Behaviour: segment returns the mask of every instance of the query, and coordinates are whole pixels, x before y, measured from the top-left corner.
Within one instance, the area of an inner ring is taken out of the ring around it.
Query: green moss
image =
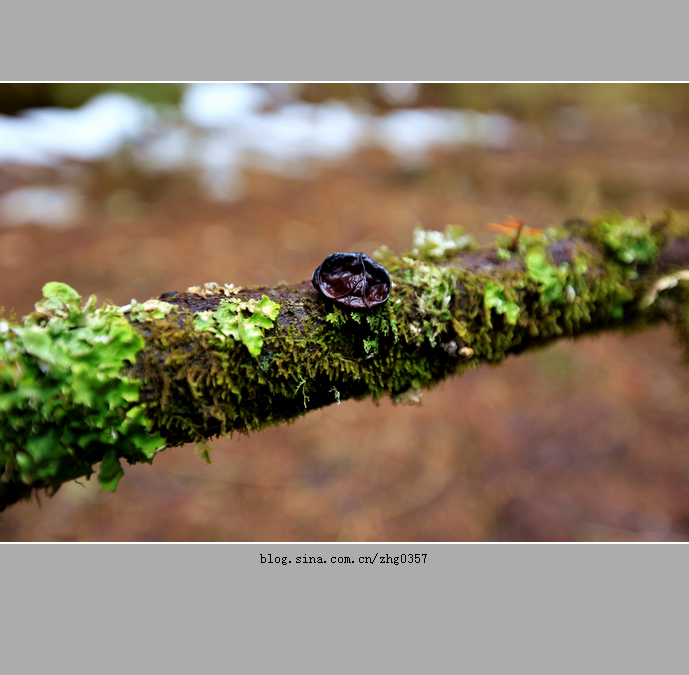
[[[446,328],[446,323],[452,319],[452,313],[450,307],[456,283],[453,271],[446,267],[427,263],[404,255],[399,262],[392,262],[389,270],[391,274],[397,276],[400,290],[391,301],[400,304],[408,319],[405,323],[405,337],[408,341],[419,345],[426,341],[432,345],[436,344],[439,336]],[[400,307],[395,306],[395,314],[401,316]]]
[[[633,218],[623,219],[616,214],[606,219],[599,221],[602,238],[607,247],[612,251],[618,261],[628,264],[637,262],[644,263],[649,263],[656,259],[658,252],[658,246],[656,240],[647,223]]]
[[[164,443],[162,438],[149,432],[150,425],[139,403],[139,383],[120,374],[126,363],[133,363],[144,342],[116,306],[94,309],[95,296],[91,296],[83,308],[78,293],[64,284],[51,282],[43,288],[44,298],[36,304],[36,311],[25,318],[22,324],[0,323],[3,340],[0,344],[0,462],[2,482],[48,487],[53,493],[65,480],[93,474],[93,464],[102,462],[98,478],[103,489],[114,491],[120,476],[119,457],[132,462],[149,462]]]
[[[377,354],[381,344],[378,337],[382,337],[385,341],[390,335],[394,344],[399,338],[398,327],[390,304],[365,312],[348,311],[335,307],[325,317],[325,321],[331,324],[337,329],[346,329],[347,322],[353,322],[361,326],[353,332],[361,339],[365,351],[369,358]]]

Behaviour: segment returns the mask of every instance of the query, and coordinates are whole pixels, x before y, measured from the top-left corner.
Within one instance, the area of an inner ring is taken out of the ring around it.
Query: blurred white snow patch
[[[84,215],[84,199],[79,191],[70,187],[43,187],[36,186],[19,188],[4,195],[0,199],[0,225],[7,226],[30,224],[37,224],[57,228],[67,228],[72,226]]]
[[[206,128],[221,128],[234,123],[240,118],[254,113],[267,104],[271,97],[270,91],[260,86],[251,84],[230,84],[192,84],[187,89],[181,105],[182,114],[188,122]]]
[[[135,149],[136,159],[144,169],[156,171],[172,171],[183,168],[189,164],[190,158],[194,145],[191,130],[183,127],[174,127],[163,129],[148,141]]]
[[[95,97],[79,108],[71,110],[52,108],[30,110],[18,117],[0,116],[0,162],[12,162],[49,165],[56,164],[64,157],[85,161],[91,161],[105,158],[126,143],[140,140],[157,122],[157,114],[152,107],[123,94],[115,93],[105,93]]]
[[[209,197],[219,200],[237,199],[244,193],[242,167],[251,167],[293,177],[307,177],[325,162],[338,161],[367,145],[384,147],[406,167],[425,163],[429,152],[441,147],[451,149],[464,144],[496,149],[504,148],[519,139],[519,125],[507,116],[466,110],[424,109],[398,109],[379,117],[341,102],[332,101],[317,105],[293,101],[291,85],[229,84],[192,84],[187,89],[181,105],[182,117],[163,118],[153,107],[120,93],[103,93],[76,110],[50,109],[32,110],[17,118],[0,117],[0,164],[10,162],[53,166],[67,158],[85,161],[103,160],[129,142],[134,158],[144,170],[159,171],[191,170],[198,173]],[[59,197],[36,197],[34,206],[11,206],[11,213],[33,214],[11,216],[17,222],[36,221],[36,213],[45,213],[39,220],[62,223],[58,208]],[[418,85],[403,83],[379,84],[380,93],[392,104],[407,105],[418,97]]]
[[[354,112],[343,103],[331,103],[319,105],[297,103],[282,107],[278,112],[247,116],[241,123],[237,136],[237,141],[242,150],[261,153],[285,162],[306,158],[337,159],[355,150],[362,140],[367,124],[367,120]]]
[[[374,120],[374,140],[405,162],[416,163],[424,160],[427,153],[432,149],[467,144],[499,149],[506,146],[510,141],[516,129],[516,123],[509,117],[499,114],[484,114],[473,111],[458,111],[442,109],[396,110],[383,117]]]
[[[164,129],[136,149],[136,158],[144,168],[160,170],[193,169],[199,172],[208,196],[219,201],[237,199],[243,194],[244,184],[239,168],[248,166],[288,176],[307,176],[314,161],[337,160],[356,150],[364,142],[371,119],[355,112],[343,103],[332,102],[320,105],[297,103],[282,106],[273,112],[261,112],[247,108],[242,114],[236,106],[232,123],[226,117],[226,125],[201,131],[183,127]],[[202,99],[197,102],[200,112]],[[242,89],[244,85],[230,85]]]

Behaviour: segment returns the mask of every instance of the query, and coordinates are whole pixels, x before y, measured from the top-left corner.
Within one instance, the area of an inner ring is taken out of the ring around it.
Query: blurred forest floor
[[[350,401],[308,414],[293,424],[247,437],[215,440],[209,467],[195,455],[193,446],[165,450],[150,466],[127,467],[116,494],[100,494],[96,480],[65,485],[54,498],[16,505],[0,515],[0,541],[515,541],[673,541],[689,539],[689,374],[670,329],[660,328],[631,336],[613,334],[567,342],[447,381],[425,394],[420,407]],[[583,138],[562,138],[529,125],[508,149],[494,150],[468,148],[432,154],[424,164],[404,167],[382,150],[363,150],[337,165],[315,168],[308,178],[291,178],[247,170],[241,199],[223,204],[204,201],[190,175],[144,175],[126,163],[126,154],[96,165],[73,164],[74,179],[88,196],[90,206],[81,223],[67,229],[29,225],[0,228],[0,305],[20,316],[31,311],[45,282],[55,280],[120,304],[209,281],[271,285],[304,280],[331,251],[372,251],[382,243],[399,252],[409,249],[415,225],[442,230],[447,223],[463,225],[484,244],[494,237],[485,225],[514,215],[536,228],[609,209],[654,216],[664,207],[689,210],[689,132],[653,118],[643,123],[595,123]],[[0,190],[53,181],[53,168],[0,167]]]

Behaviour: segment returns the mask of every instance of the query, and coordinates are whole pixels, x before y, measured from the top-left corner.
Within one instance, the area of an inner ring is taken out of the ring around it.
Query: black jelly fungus
[[[391,280],[386,269],[366,255],[358,252],[340,252],[329,255],[313,273],[312,278],[313,285],[321,294],[339,307],[355,310],[372,309],[385,303],[390,296]]]

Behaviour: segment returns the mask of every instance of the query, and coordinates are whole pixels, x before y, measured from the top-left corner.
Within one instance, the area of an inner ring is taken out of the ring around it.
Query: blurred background
[[[537,228],[606,210],[653,216],[664,207],[689,210],[689,85],[676,84],[393,84],[0,84],[0,305],[20,316],[31,311],[46,281],[65,281],[83,294],[123,304],[210,281],[268,285],[305,280],[326,255],[338,249],[370,252],[383,243],[399,253],[410,248],[414,226],[436,229],[459,223],[486,244],[493,236],[485,224],[514,216]],[[0,515],[0,540],[102,541],[682,541],[689,538],[689,373],[669,328],[658,328],[634,335],[613,334],[567,342],[447,381],[425,394],[420,406],[347,402],[308,414],[291,425],[246,437],[214,441],[210,466],[195,456],[193,446],[165,450],[150,466],[127,467],[116,494],[100,494],[96,480],[65,485],[54,498],[16,505]]]

